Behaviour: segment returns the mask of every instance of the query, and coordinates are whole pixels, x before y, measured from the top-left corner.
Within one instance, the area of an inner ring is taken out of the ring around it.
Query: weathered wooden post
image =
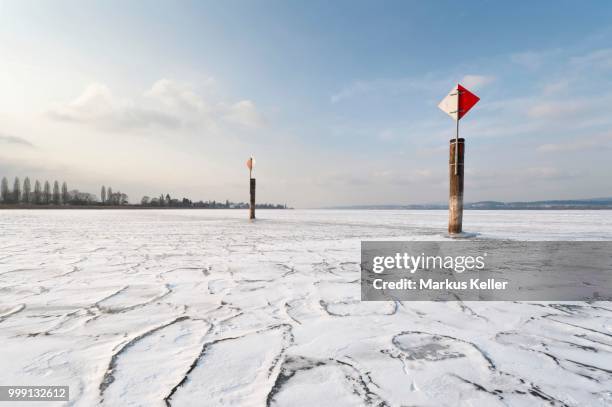
[[[252,174],[255,161],[252,156],[247,161],[247,166],[249,169],[250,191],[249,215],[250,220],[255,220],[255,211],[256,201],[255,197],[256,189],[256,180]]]
[[[252,219],[251,220],[255,219],[255,208],[256,202],[255,198],[256,186],[256,179],[254,178],[250,178],[250,214],[249,219]]]
[[[456,122],[456,131],[455,138],[450,140],[449,163],[449,179],[450,183],[449,194],[449,214],[448,233],[454,235],[462,233],[463,202],[464,190],[464,170],[465,142],[463,138],[459,138],[459,120],[479,101],[478,97],[458,83],[439,104],[439,108],[451,116]]]
[[[449,213],[448,234],[458,234],[462,232],[463,199],[464,183],[464,165],[465,143],[464,138],[455,138],[450,140],[449,163],[449,177],[450,181],[449,200]]]

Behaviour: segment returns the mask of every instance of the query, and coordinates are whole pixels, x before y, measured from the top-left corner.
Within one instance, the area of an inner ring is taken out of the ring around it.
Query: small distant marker
[[[249,168],[250,190],[250,194],[249,217],[250,221],[255,219],[255,201],[256,181],[253,177],[253,170],[255,163],[255,159],[251,156],[246,163],[248,170]]]
[[[251,156],[247,161],[246,163],[247,167],[249,170],[249,177],[251,180],[252,176],[252,172],[255,164],[255,161],[253,157]]]
[[[439,108],[453,118],[456,122],[456,134],[455,139],[450,141],[449,172],[450,183],[449,200],[449,219],[448,232],[453,235],[460,234],[462,230],[463,200],[465,140],[459,137],[459,120],[463,118],[480,99],[474,94],[458,83],[438,105]]]

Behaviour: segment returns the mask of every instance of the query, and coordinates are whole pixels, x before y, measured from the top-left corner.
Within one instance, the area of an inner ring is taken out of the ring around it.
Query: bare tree
[[[20,177],[15,177],[13,191],[13,202],[15,203],[19,203],[21,198],[21,184],[19,178]]]
[[[114,204],[113,203],[113,192],[111,187],[108,187],[107,192],[107,200],[106,202],[110,205]]]
[[[2,203],[6,204],[10,202],[10,193],[8,185],[8,181],[6,177],[3,177],[1,182],[0,191],[0,197],[2,201]]]
[[[71,204],[76,205],[88,205],[93,204],[97,202],[97,197],[94,195],[89,193],[83,192],[77,190],[73,190],[69,192]]]
[[[60,190],[59,186],[58,181],[54,181],[53,190],[53,195],[52,197],[54,206],[55,205],[59,205],[60,203]]]
[[[70,199],[68,189],[67,184],[65,181],[62,183],[61,192],[61,199],[63,204],[68,204]]]
[[[23,188],[23,192],[22,199],[23,203],[31,203],[32,197],[31,190],[31,186],[29,177],[24,178]]]
[[[42,200],[41,184],[40,183],[38,180],[35,181],[33,201],[36,204],[41,204]]]
[[[104,184],[101,188],[101,203],[104,204],[106,203],[106,190]]]
[[[48,181],[45,181],[44,187],[43,198],[43,203],[45,204],[49,204],[51,200],[51,196],[50,185]]]
[[[144,206],[148,206],[150,202],[150,197],[148,196],[143,196],[141,200],[141,205]]]

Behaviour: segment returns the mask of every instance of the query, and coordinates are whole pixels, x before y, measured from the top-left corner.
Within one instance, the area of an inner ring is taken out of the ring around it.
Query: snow
[[[361,302],[359,282],[360,240],[445,240],[446,211],[340,211],[322,210],[258,211],[259,220],[251,224],[242,210],[9,210],[0,212],[0,383],[4,385],[70,385],[70,400],[62,405],[155,406],[308,406],[413,405],[428,406],[533,405],[612,406],[612,307],[609,303],[493,302]],[[555,240],[612,240],[611,211],[467,211],[463,219],[467,230],[484,239]],[[20,401],[16,406],[43,405]]]

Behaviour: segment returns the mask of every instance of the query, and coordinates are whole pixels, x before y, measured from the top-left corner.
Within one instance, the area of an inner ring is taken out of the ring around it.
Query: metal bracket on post
[[[455,148],[455,167],[454,171],[456,176],[458,174],[459,148],[458,140],[459,138],[459,117],[456,121],[456,129]]]
[[[455,147],[455,174],[456,176],[458,172],[457,168],[458,162],[458,149],[459,129],[459,117],[457,117],[456,124],[456,128]],[[462,110],[458,110],[451,113],[457,113],[458,115],[461,111]]]

